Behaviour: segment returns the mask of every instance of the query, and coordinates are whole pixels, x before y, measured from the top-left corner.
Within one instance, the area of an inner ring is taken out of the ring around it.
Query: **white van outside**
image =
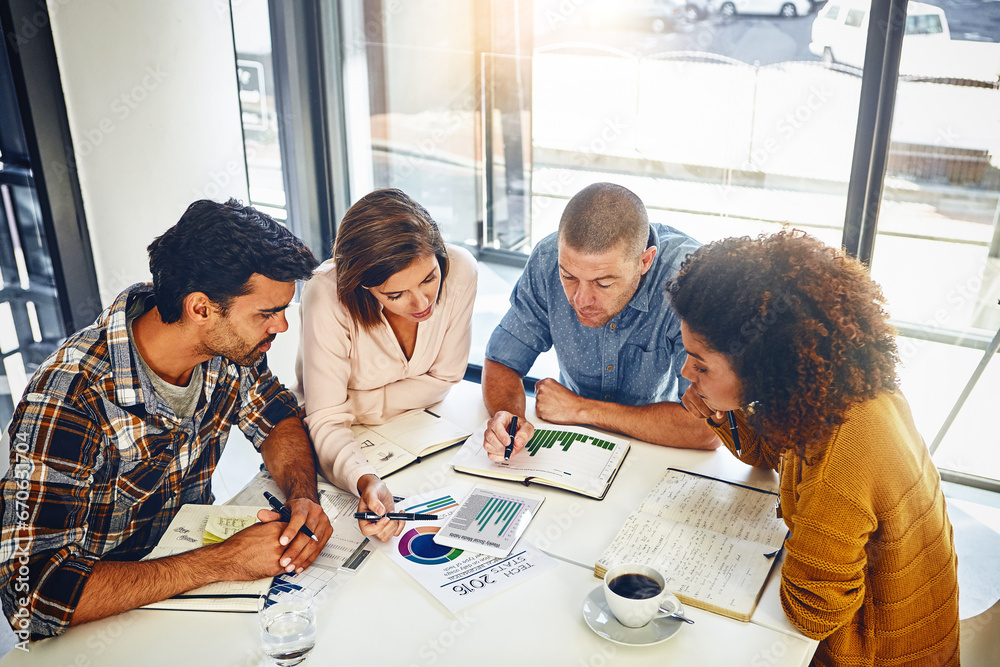
[[[863,68],[870,13],[870,0],[829,0],[826,6],[819,11],[812,25],[812,40],[808,48],[813,54],[819,56],[828,64],[838,63],[859,68]],[[944,11],[938,7],[912,0],[908,5],[900,68],[900,73],[930,76],[942,76],[939,61],[946,56],[951,37]]]

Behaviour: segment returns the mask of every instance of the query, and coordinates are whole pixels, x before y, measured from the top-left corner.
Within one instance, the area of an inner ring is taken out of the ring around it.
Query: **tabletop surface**
[[[623,522],[670,466],[775,490],[777,475],[744,465],[724,449],[706,452],[661,447],[632,440],[632,449],[604,501],[534,484],[529,490],[546,498],[523,538],[558,560],[555,568],[453,615],[375,547],[375,552],[356,574],[340,574],[324,592],[317,616],[318,636],[309,664],[366,665],[492,665],[527,664],[568,665],[807,665],[817,644],[798,633],[783,614],[778,596],[780,563],[776,564],[755,614],[747,624],[689,606],[686,614],[695,621],[661,644],[642,647],[617,645],[591,632],[583,617],[583,599],[602,582],[593,575],[593,565]],[[0,664],[86,667],[92,665],[266,665],[254,614],[137,610],[72,628],[63,636],[31,644],[28,652],[13,650]],[[406,496],[450,485],[469,487],[477,482],[500,486],[514,484],[456,473],[449,464],[455,448],[434,454],[385,479],[394,495]],[[479,385],[462,381],[434,411],[471,431],[481,426],[487,417]],[[529,420],[534,418],[529,399]]]

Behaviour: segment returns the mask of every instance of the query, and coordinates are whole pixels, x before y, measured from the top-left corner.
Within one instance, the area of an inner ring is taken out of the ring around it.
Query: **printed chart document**
[[[320,503],[331,522],[333,533],[313,563],[301,573],[280,575],[274,579],[274,586],[292,590],[305,590],[315,594],[324,588],[339,571],[356,571],[371,552],[367,547],[369,542],[361,533],[352,513],[357,509],[358,498],[352,494],[342,490],[318,476],[317,483]],[[285,496],[268,472],[260,471],[229,503],[253,502],[256,498],[264,499],[263,493],[267,491],[284,502]]]
[[[433,539],[447,518],[457,510],[462,494],[453,488],[445,488],[411,497],[397,504],[399,511],[438,514],[442,519],[437,522],[410,522],[401,536],[392,539],[382,552],[409,574],[449,610],[456,612],[472,604],[506,590],[555,566],[556,561],[527,543],[518,543],[508,557],[495,557],[438,544]]]
[[[545,499],[532,494],[512,493],[486,486],[477,485],[433,537],[435,543],[498,557],[508,556]]]
[[[428,455],[459,443],[469,437],[470,433],[430,410],[410,410],[381,425],[353,425],[351,429],[369,462],[373,465],[379,477],[383,478]]]
[[[206,529],[209,525],[229,525],[230,531],[235,523],[243,524],[245,517],[255,517],[256,513],[263,505],[252,506],[187,504],[182,506],[155,548],[142,560],[149,560],[178,554],[203,546]],[[143,606],[148,609],[192,609],[216,611],[256,611],[258,597],[270,587],[273,580],[269,577],[253,581],[215,582],[169,599]],[[237,519],[233,523],[227,519]]]
[[[663,478],[629,517],[595,565],[595,576],[602,578],[608,569],[626,562],[644,563],[661,571],[666,579],[666,587],[687,604],[747,622],[753,613],[787,533],[786,525],[775,516],[774,503],[777,497],[775,493],[669,468]]]
[[[485,425],[469,438],[451,461],[455,471],[499,479],[519,481],[527,485],[533,482],[568,490],[598,499],[604,498],[631,446],[627,440],[582,427],[545,425],[538,427],[524,449],[503,463],[491,461],[483,448]]]

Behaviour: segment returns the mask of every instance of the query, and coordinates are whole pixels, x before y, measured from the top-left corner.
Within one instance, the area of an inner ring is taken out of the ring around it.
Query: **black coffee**
[[[656,580],[648,576],[640,574],[622,574],[611,580],[608,585],[610,590],[619,596],[630,599],[648,599],[660,594],[662,589]]]

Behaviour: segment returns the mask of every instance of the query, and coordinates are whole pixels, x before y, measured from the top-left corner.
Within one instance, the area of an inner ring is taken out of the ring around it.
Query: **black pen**
[[[281,517],[284,522],[291,522],[291,511],[274,496],[268,492],[265,491],[263,494],[275,512],[277,512]],[[316,541],[318,541],[318,539],[314,533],[307,527],[304,525],[298,529],[307,536]]]
[[[738,428],[735,416],[733,411],[727,411],[728,417],[729,425],[734,443],[735,451],[737,456],[741,456],[741,449]]]
[[[505,447],[504,456],[504,460],[508,461],[513,452],[514,445],[517,429],[518,416],[513,416],[509,424],[508,430],[507,432],[510,438],[509,444]]]
[[[391,512],[382,515],[372,512],[356,512],[353,517],[358,520],[367,520],[373,522],[377,521],[384,517],[391,520],[414,521],[425,521],[436,520],[440,518],[438,515],[421,513]]]

